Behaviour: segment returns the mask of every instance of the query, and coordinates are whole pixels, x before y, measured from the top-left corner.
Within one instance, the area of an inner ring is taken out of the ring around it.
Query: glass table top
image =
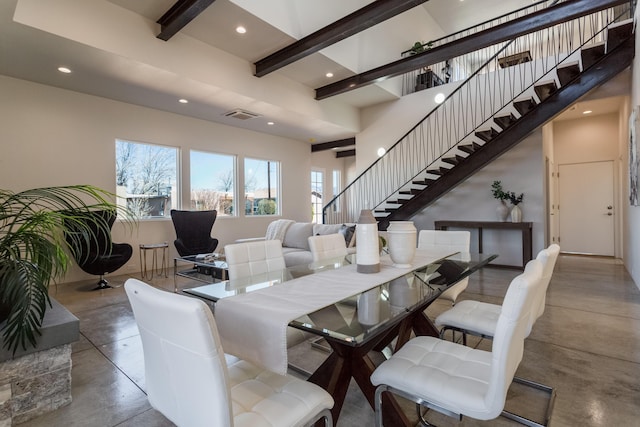
[[[184,293],[215,302],[220,299],[253,291],[275,285],[300,277],[342,267],[351,263],[354,258],[353,254],[343,257],[335,258],[324,261],[320,263],[315,263],[292,266],[285,269],[256,275],[239,278],[183,290]]]
[[[351,345],[357,345],[366,341],[368,337],[394,325],[413,312],[424,309],[449,287],[491,262],[498,256],[459,252],[440,259],[367,291],[344,299],[336,303],[296,319],[288,324],[293,327],[319,335],[336,339]],[[184,293],[215,302],[219,299],[250,292],[272,286],[303,276],[341,267],[352,262],[353,255],[316,264],[304,265],[291,267],[284,270],[206,285],[184,290]]]

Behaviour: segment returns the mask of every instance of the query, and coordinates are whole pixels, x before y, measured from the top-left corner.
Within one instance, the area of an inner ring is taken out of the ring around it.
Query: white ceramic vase
[[[388,241],[388,246],[391,259],[394,263],[394,266],[400,268],[406,268],[410,267],[416,251],[417,241],[417,231],[412,221],[391,221],[387,229]]]
[[[357,298],[357,315],[359,323],[365,325],[374,325],[380,322],[380,288],[374,288],[374,289],[364,292]]]
[[[501,201],[499,206],[496,208],[497,216],[499,221],[506,222],[510,211],[508,207],[505,203],[504,201]]]
[[[378,225],[371,211],[369,210],[362,210],[356,226],[356,254],[357,272],[362,273],[378,273],[380,270],[380,257],[378,233]]]
[[[520,223],[522,220],[522,212],[521,208],[517,205],[514,205],[511,210],[511,219],[512,223]]]

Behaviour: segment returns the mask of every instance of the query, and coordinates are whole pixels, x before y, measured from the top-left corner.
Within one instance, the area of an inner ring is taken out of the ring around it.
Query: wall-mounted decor
[[[640,113],[640,106],[636,106],[632,111],[629,120],[630,149],[629,156],[630,191],[630,203],[632,206],[636,206],[640,205],[639,200],[639,195],[640,163],[640,148],[638,144],[638,134],[640,131],[640,122],[637,117]]]

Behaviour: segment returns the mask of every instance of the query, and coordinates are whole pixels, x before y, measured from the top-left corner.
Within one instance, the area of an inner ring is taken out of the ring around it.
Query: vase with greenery
[[[86,224],[87,212],[97,210],[115,210],[130,225],[134,219],[130,212],[114,203],[115,195],[92,185],[75,185],[32,189],[19,192],[0,190],[0,306],[4,308],[4,315],[0,314],[0,329],[2,336],[3,347],[15,353],[18,347],[36,346],[42,323],[46,310],[51,307],[48,291],[50,281],[63,277],[70,267],[73,255],[79,253],[79,247],[69,247],[65,239],[65,232],[71,227],[85,235],[88,240],[96,237]],[[97,219],[96,224],[100,232],[110,233],[110,225]]]
[[[509,194],[503,190],[502,186],[501,181],[497,180],[493,182],[491,187],[492,189],[492,194],[494,198],[500,201],[500,205],[496,209],[497,215],[499,220],[503,222],[507,220],[510,211],[505,202],[509,198]]]

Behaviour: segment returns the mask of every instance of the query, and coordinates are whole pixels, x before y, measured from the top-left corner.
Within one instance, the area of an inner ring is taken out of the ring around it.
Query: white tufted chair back
[[[541,251],[536,258],[542,262],[543,266],[543,272],[542,283],[540,287],[540,292],[538,296],[538,300],[536,304],[538,308],[534,315],[536,316],[532,319],[534,323],[544,312],[546,303],[546,295],[557,259],[560,251],[560,246],[556,244],[552,244],[547,248]]]
[[[313,262],[318,262],[334,258],[343,257],[348,253],[344,236],[338,233],[333,234],[319,235],[308,237],[309,246],[313,257]]]
[[[432,230],[420,230],[418,237],[418,248],[425,249],[437,249],[448,250],[452,252],[469,252],[470,244],[470,231]],[[439,298],[448,300],[455,304],[457,298],[467,287],[469,278],[465,278],[445,291]]]
[[[508,390],[523,355],[524,341],[529,329],[532,312],[536,310],[535,304],[543,272],[542,263],[538,260],[532,260],[527,263],[524,272],[512,280],[510,284],[504,299],[492,343],[492,353],[491,371],[488,390],[485,399],[488,409],[488,413],[498,416],[504,407]]]
[[[286,268],[282,250],[282,244],[280,240],[265,240],[260,241],[230,244],[225,246],[225,255],[228,268],[228,275],[229,279],[233,279],[255,275],[273,271],[282,270]]]
[[[125,289],[133,310],[139,330],[144,352],[146,390],[150,404],[178,426],[213,426],[228,427],[233,426],[227,367],[214,319],[211,310],[203,301],[156,289],[136,279],[127,279]]]

